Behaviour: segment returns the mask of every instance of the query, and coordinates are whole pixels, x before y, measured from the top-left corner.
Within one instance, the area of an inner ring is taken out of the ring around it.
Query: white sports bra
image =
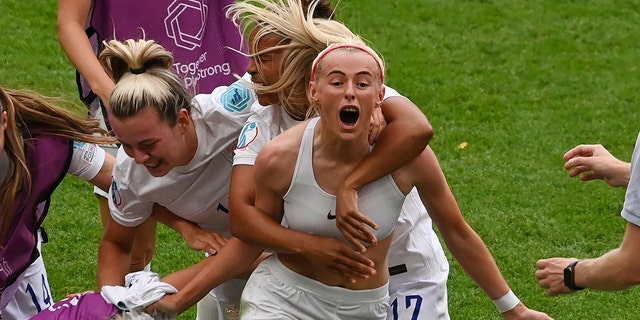
[[[309,122],[303,135],[291,184],[284,197],[284,215],[289,228],[321,236],[327,236],[344,239],[335,223],[336,214],[335,209],[335,196],[326,192],[318,185],[314,175],[312,158],[313,150],[313,134],[318,117]],[[405,196],[399,189],[391,176],[387,175],[380,179],[362,188],[358,193],[360,211],[379,225],[378,230],[372,230],[376,237],[380,240],[386,237],[393,231],[401,211]]]

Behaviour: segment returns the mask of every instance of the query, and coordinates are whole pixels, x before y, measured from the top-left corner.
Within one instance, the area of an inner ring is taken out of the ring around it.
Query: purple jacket
[[[37,243],[37,231],[45,217],[49,207],[50,196],[62,180],[67,172],[70,164],[73,144],[69,139],[45,135],[34,135],[34,137],[25,139],[25,151],[26,159],[31,178],[31,190],[21,190],[16,197],[14,205],[14,214],[5,246],[0,248],[0,301],[0,305],[3,309],[6,302],[13,295],[14,285],[11,290],[5,291],[9,286],[15,283],[19,276],[38,258],[39,254],[36,247]]]
[[[246,53],[246,46],[239,30],[232,21],[226,18],[226,8],[236,0],[139,0],[133,1],[111,0],[94,0],[92,11],[86,31],[97,53],[102,49],[102,40],[153,39],[174,55],[174,71],[183,78],[187,86],[196,93],[209,93],[218,86],[232,84],[236,79],[233,74],[244,75],[249,61],[247,57],[227,47]],[[89,105],[96,100],[87,83],[78,75],[80,94],[84,102]]]

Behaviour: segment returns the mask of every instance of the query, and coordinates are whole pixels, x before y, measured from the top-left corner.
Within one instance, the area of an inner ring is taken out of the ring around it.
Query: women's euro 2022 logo
[[[120,194],[118,188],[117,182],[114,180],[112,180],[111,189],[111,195],[113,203],[116,207],[119,207],[121,205],[122,201],[121,195]]]
[[[244,126],[239,137],[237,145],[237,149],[242,150],[246,148],[257,138],[258,134],[258,128],[256,122],[247,122]]]

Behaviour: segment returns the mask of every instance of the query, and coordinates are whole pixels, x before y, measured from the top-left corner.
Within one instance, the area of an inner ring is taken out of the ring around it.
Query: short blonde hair
[[[166,120],[171,127],[176,123],[178,114],[181,109],[185,109],[190,112],[192,95],[186,87],[183,80],[172,70],[173,60],[173,54],[152,40],[136,40],[130,39],[123,42],[112,40],[105,44],[105,48],[99,56],[100,61],[107,73],[111,75],[116,84],[109,100],[109,106],[112,115],[119,118],[125,118],[135,115],[142,109],[148,107],[156,108],[161,119]]]

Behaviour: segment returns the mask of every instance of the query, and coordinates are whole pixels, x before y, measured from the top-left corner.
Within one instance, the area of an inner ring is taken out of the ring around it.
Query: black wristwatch
[[[564,270],[564,283],[566,287],[572,290],[576,291],[584,289],[583,287],[578,287],[575,283],[575,267],[579,261],[580,260],[576,260],[568,265]]]

